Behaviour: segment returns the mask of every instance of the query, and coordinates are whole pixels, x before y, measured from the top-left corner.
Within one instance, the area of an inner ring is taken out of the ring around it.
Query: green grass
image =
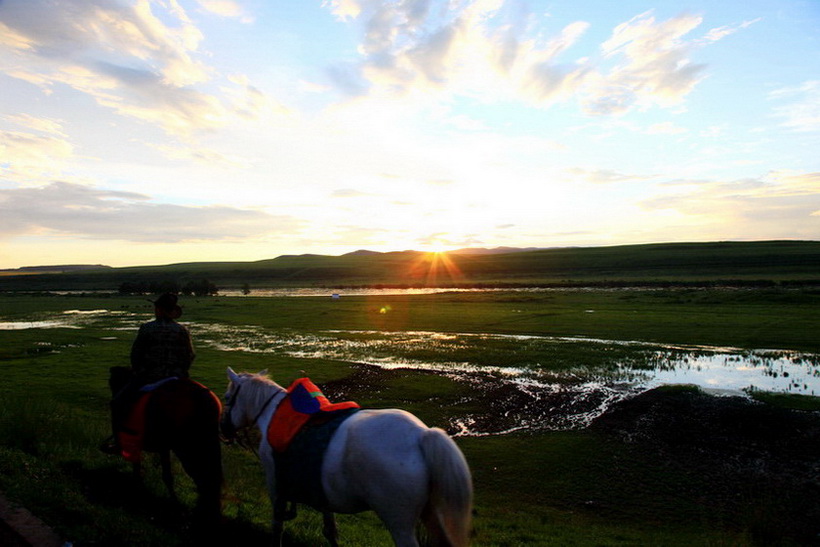
[[[784,283],[818,283],[820,279],[820,241],[757,241],[636,245],[584,248],[563,248],[501,254],[469,254],[449,253],[445,256],[411,251],[331,256],[306,255],[281,257],[253,262],[210,262],[76,271],[62,274],[8,275],[0,276],[0,290],[116,289],[124,282],[156,282],[175,281],[181,284],[207,279],[221,287],[238,288],[246,283],[253,288],[326,286],[333,287],[364,285],[438,286],[511,285],[562,285],[683,284],[742,284],[762,286]]]
[[[178,526],[185,518],[173,516],[156,467],[149,465],[144,487],[133,481],[127,464],[97,452],[96,446],[108,431],[108,367],[125,364],[134,332],[118,330],[113,323],[77,329],[61,328],[0,331],[0,490],[26,506],[77,545],[186,545],[188,532]],[[744,503],[709,498],[709,476],[693,475],[683,462],[658,457],[590,430],[457,439],[473,470],[476,492],[475,544],[498,546],[531,545],[761,545],[754,527],[771,503],[764,494],[740,492]],[[196,324],[251,325],[300,334],[336,329],[397,331],[475,332],[583,336],[616,340],[777,348],[820,352],[818,294],[809,290],[743,291],[565,291],[550,293],[446,294],[414,297],[272,298],[186,298],[184,320]],[[358,400],[366,406],[407,408],[431,425],[444,425],[454,412],[470,412],[470,388],[446,377],[406,372],[384,373],[371,383],[379,388]],[[319,384],[354,378],[362,368],[343,360],[297,359],[270,353],[224,352],[199,343],[192,374],[221,396],[226,384],[225,366],[254,371],[266,368],[283,384],[306,372]],[[224,451],[226,475],[225,532],[243,544],[263,544],[268,533],[270,508],[260,466],[253,454],[231,446]],[[64,310],[112,309],[135,313],[134,324],[149,317],[150,305],[138,297],[36,297],[0,296],[0,321],[43,319]],[[340,530],[345,545],[389,545],[384,528],[372,514],[339,517]],[[628,346],[601,352],[574,344],[557,352],[546,366],[557,367],[579,362],[598,367],[608,359],[628,359]],[[286,528],[288,545],[310,546],[321,543],[321,521],[315,512],[304,509]],[[189,510],[194,504],[194,488],[179,472],[179,496]],[[503,343],[487,359],[497,363],[517,349]],[[453,359],[481,359],[481,355],[453,355]]]

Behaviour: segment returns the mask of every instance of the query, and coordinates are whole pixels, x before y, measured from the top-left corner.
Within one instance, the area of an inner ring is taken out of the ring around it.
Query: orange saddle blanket
[[[190,397],[191,389],[210,391],[204,385],[193,380],[170,377],[145,386],[140,391],[138,397],[129,411],[118,433],[118,440],[122,457],[129,462],[136,463],[140,462],[146,446],[146,437],[148,433],[148,426],[147,413],[151,399],[158,390],[163,389],[165,394],[169,390],[173,390],[181,396]],[[220,402],[216,399],[218,406]]]
[[[292,383],[287,390],[287,394],[275,411],[268,428],[267,437],[268,441],[274,450],[280,453],[285,451],[293,439],[309,421],[324,417],[330,418],[338,411],[361,408],[356,402],[331,403],[323,394],[321,390],[308,378],[299,378]]]
[[[133,463],[138,463],[141,459],[146,427],[146,411],[151,392],[141,393],[139,397],[129,413],[118,434],[121,454],[124,459]]]

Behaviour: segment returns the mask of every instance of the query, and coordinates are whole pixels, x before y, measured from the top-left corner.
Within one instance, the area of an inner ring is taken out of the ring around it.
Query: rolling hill
[[[102,266],[39,274],[29,269],[17,275],[8,271],[0,279],[0,290],[116,290],[124,283],[173,281],[180,284],[207,279],[221,288],[238,288],[244,285],[256,288],[294,287],[399,286],[415,287],[434,286],[440,287],[575,286],[595,286],[733,284],[820,284],[820,241],[761,241],[757,242],[678,243],[576,248],[476,250],[467,249],[445,253],[358,251],[339,256],[311,255],[290,255],[253,262],[202,262],[140,267],[111,268]]]

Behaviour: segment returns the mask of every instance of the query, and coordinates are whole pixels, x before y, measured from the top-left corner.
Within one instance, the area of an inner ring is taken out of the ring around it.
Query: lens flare
[[[460,269],[446,252],[429,252],[421,255],[411,266],[410,276],[414,278],[423,278],[425,286],[436,286],[441,283],[452,283],[460,280],[464,277]]]

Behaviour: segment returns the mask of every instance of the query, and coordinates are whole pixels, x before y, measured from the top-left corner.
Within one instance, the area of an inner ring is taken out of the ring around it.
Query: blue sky
[[[820,2],[813,0],[674,1],[334,0],[294,2],[259,0],[0,0],[0,268],[67,263],[104,263],[116,266],[210,260],[256,260],[294,253],[340,254],[356,250],[438,250],[474,246],[589,246],[672,241],[820,239]]]

